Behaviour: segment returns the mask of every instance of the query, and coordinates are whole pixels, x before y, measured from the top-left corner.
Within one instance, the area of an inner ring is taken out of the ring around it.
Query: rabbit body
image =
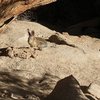
[[[40,50],[45,47],[47,47],[47,41],[44,39],[39,37],[35,37],[33,32],[29,33],[29,35],[28,42],[30,46],[31,47],[32,47],[36,49],[40,49]]]

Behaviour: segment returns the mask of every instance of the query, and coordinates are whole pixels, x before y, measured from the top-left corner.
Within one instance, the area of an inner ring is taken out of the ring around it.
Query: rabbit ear
[[[33,35],[34,37],[35,33],[32,29],[31,34],[32,35]]]
[[[33,36],[32,35],[29,29],[27,29],[29,36]]]

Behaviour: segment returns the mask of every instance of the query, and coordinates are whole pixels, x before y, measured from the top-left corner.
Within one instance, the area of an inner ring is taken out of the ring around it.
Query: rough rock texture
[[[22,97],[27,94],[29,97],[30,91],[33,95],[33,92],[38,93],[35,95],[40,95],[38,96],[43,97],[51,93],[51,88],[54,88],[55,85],[58,80],[66,77],[72,74],[79,82],[82,85],[88,86],[90,83],[94,82],[99,85],[100,85],[100,39],[87,36],[79,36],[81,37],[75,36],[71,36],[65,32],[66,33],[64,33],[68,41],[69,42],[79,48],[76,48],[69,45],[63,44],[60,44],[59,40],[59,38],[57,43],[54,41],[48,41],[48,45],[47,47],[42,49],[42,51],[37,50],[35,53],[35,58],[21,59],[23,58],[15,57],[11,58],[8,56],[0,56],[0,90],[1,92],[7,90],[11,91],[12,94],[13,92],[13,97],[11,94],[11,97],[16,98],[15,94],[19,96],[21,95]],[[8,29],[2,34],[0,34],[0,50],[9,46],[18,47],[16,48],[24,47],[28,47],[29,45],[27,41],[28,40],[28,36],[27,29],[34,30],[36,34],[37,37],[41,37],[45,39],[50,39],[56,32],[49,29],[39,24],[34,22],[20,21],[13,21],[13,22],[9,24]],[[42,79],[41,78],[45,73],[50,73],[50,74],[58,77],[59,78],[49,77],[48,75]],[[40,80],[39,82],[36,78],[40,76]],[[5,100],[9,100],[8,97],[7,99],[3,99]],[[38,81],[34,81],[34,79],[36,80]],[[25,100],[29,100],[31,99],[27,99]],[[32,100],[36,100],[38,99],[34,99]],[[50,87],[47,86],[50,85]],[[45,79],[47,80],[42,80]]]
[[[6,24],[10,22],[14,17],[27,10],[28,9],[32,8],[33,6],[35,8],[41,5],[44,5],[55,1],[57,0],[0,0],[0,26],[1,30],[0,28],[1,31],[2,29],[5,25]]]
[[[76,36],[72,36],[68,35],[66,36],[70,43],[75,45],[79,48],[74,48],[74,47],[63,44],[59,44],[54,42],[48,42],[48,46],[41,51],[39,51],[37,50],[35,54],[36,54],[35,58],[23,59],[16,57],[11,59],[11,58],[3,56],[0,56],[0,68],[1,72],[3,70],[11,71],[12,72],[14,70],[25,70],[18,75],[31,79],[34,75],[39,76],[44,73],[47,72],[48,72],[55,75],[61,77],[59,78],[63,78],[71,74],[72,74],[78,79],[81,84],[87,84],[87,85],[94,81],[99,84],[100,84],[100,73],[99,75],[100,69],[100,39],[94,38],[87,36],[82,36],[80,37]],[[29,46],[27,42],[28,38],[27,28],[36,32],[36,36],[38,37],[42,37],[45,39],[47,39],[54,35],[55,31],[53,31],[37,23],[21,21],[14,21],[9,25],[8,30],[6,30],[4,34],[0,34],[0,47],[3,48],[10,46],[17,47],[27,47]]]

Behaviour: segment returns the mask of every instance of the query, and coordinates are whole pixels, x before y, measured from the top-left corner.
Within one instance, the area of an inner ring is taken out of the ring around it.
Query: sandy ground
[[[35,77],[41,77],[43,74],[48,73],[60,77],[58,78],[63,78],[68,76],[72,74],[79,82],[82,85],[88,85],[93,82],[98,83],[96,84],[100,85],[100,45],[100,39],[94,38],[87,36],[83,36],[79,37],[77,36],[73,36],[67,35],[68,40],[79,47],[79,49],[63,44],[57,44],[48,42],[48,46],[47,47],[42,49],[42,51],[37,50],[35,54],[35,58],[22,59],[17,57],[12,58],[4,56],[0,56],[0,72],[8,72],[13,75],[21,76],[23,79],[27,79],[30,80]],[[0,34],[0,47],[2,48],[10,46],[19,47],[25,47],[29,46],[27,42],[28,36],[27,29],[33,30],[36,32],[36,36],[45,38],[46,39],[55,34],[55,30],[51,30],[37,23],[24,21],[15,21],[11,23],[6,31],[2,34]]]

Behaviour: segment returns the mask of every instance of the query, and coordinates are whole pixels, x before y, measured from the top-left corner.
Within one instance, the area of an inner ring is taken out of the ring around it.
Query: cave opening
[[[18,19],[22,20],[25,19],[25,20],[27,19],[31,21],[35,21],[53,30],[55,30],[59,32],[67,32],[72,35],[88,35],[94,37],[100,38],[100,20],[100,11],[99,13],[100,7],[100,1],[98,0],[76,0],[57,0],[56,2],[43,6],[41,6],[35,9],[31,8],[33,9],[28,10],[22,14],[18,16]]]

